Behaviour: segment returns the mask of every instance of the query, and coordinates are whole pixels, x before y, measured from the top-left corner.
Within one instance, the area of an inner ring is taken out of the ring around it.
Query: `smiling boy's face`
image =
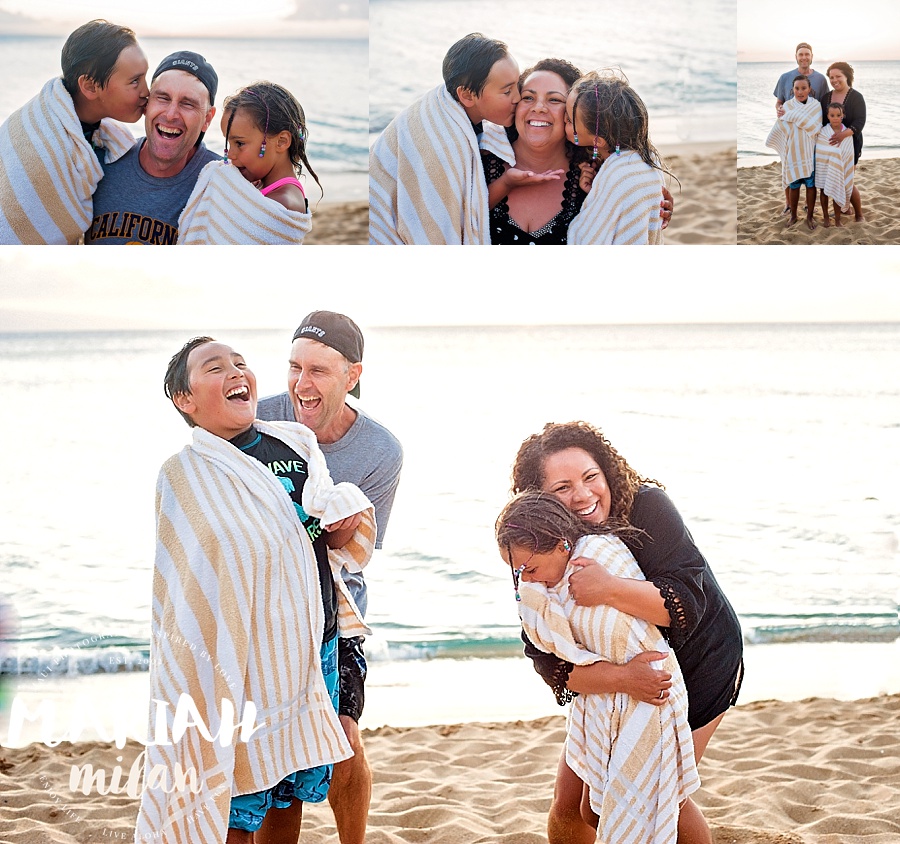
[[[172,398],[179,410],[190,416],[194,424],[224,439],[231,439],[251,427],[256,415],[257,397],[256,378],[247,366],[242,356],[223,343],[211,342],[195,347],[188,356],[187,366],[190,394],[179,393]]]
[[[507,56],[494,63],[481,94],[475,94],[461,87],[457,93],[471,121],[475,123],[486,120],[504,127],[512,126],[515,118],[516,106],[520,98],[518,88],[519,67],[511,56]]]
[[[798,80],[794,82],[793,91],[794,98],[800,102],[806,102],[810,93],[810,86],[808,80]]]

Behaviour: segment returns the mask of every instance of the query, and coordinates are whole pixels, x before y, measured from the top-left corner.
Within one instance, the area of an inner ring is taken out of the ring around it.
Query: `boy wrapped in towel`
[[[238,168],[223,161],[212,161],[203,168],[178,222],[178,245],[223,245],[236,244],[259,245],[299,245],[312,228],[310,213],[291,210],[265,196],[240,174]]]
[[[163,464],[157,484],[157,543],[152,602],[151,739],[158,740],[159,718],[171,744],[152,743],[147,749],[145,784],[136,829],[136,841],[222,843],[229,832],[242,831],[248,841],[283,795],[280,790],[294,775],[350,757],[351,752],[323,677],[320,647],[325,650],[321,567],[314,552],[310,530],[344,532],[337,555],[329,557],[345,636],[363,630],[336,567],[340,563],[366,564],[374,546],[375,526],[372,506],[355,485],[332,483],[314,434],[300,424],[255,422],[257,383],[241,357],[228,347],[204,337],[190,341],[171,361],[165,390],[193,429],[193,442]],[[195,711],[180,735],[174,735],[179,705],[187,694]],[[260,444],[295,457],[268,466],[254,450]],[[290,495],[289,471],[302,472],[302,508]],[[180,771],[194,774],[193,787],[172,788]],[[302,806],[296,792],[285,800]]]
[[[782,186],[786,188],[812,175],[815,167],[815,156],[816,138],[822,126],[822,112],[820,102],[808,95],[808,81],[805,88],[807,96],[805,102],[797,98],[797,89],[804,86],[795,86],[795,96],[783,104],[785,114],[776,121],[766,140],[766,146],[778,152],[782,162]]]
[[[577,569],[570,561],[577,557],[593,559],[614,576],[645,580],[631,553],[619,538],[609,534],[584,536],[565,541],[559,580],[554,585],[544,579],[548,572],[520,575],[539,555],[523,547],[518,581],[519,611],[525,633],[537,647],[576,665],[587,665],[602,660],[621,665],[643,652],[656,650],[670,655],[656,666],[672,673],[672,685],[667,701],[659,707],[637,700],[624,693],[579,694],[570,706],[565,747],[566,763],[588,787],[591,808],[599,817],[596,841],[638,844],[675,844],[680,803],[700,786],[687,716],[687,694],[678,663],[656,626],[608,606],[578,606],[570,593],[568,579]],[[508,504],[497,525],[505,520],[524,537],[535,536],[550,519],[529,521],[534,506],[564,510],[564,505],[539,493],[524,493]]]
[[[62,52],[63,76],[46,82],[39,94],[11,115],[0,127],[0,244],[76,244],[92,220],[92,197],[103,174],[101,161],[115,162],[136,143],[131,131],[116,121],[135,122],[143,113],[148,93],[146,82],[147,61],[131,30],[98,19],[82,26],[68,37]]]
[[[488,195],[478,142],[484,119],[505,127],[512,125],[518,99],[518,66],[502,43],[474,32],[450,47],[443,63],[444,84],[434,89],[395,118],[376,141],[370,155],[369,240],[376,244],[490,244]]]

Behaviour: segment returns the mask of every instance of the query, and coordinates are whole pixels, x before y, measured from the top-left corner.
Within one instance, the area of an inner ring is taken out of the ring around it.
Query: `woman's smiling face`
[[[523,82],[520,101],[516,110],[515,125],[520,137],[533,147],[563,144],[566,136],[565,123],[565,109],[568,85],[557,73],[541,70],[532,73]]]

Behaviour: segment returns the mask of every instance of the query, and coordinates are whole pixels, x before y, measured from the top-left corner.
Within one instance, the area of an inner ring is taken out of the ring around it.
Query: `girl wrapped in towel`
[[[663,240],[659,198],[663,183],[660,156],[649,140],[647,109],[638,95],[620,75],[594,71],[580,78],[569,92],[566,105],[566,128],[568,139],[577,146],[593,147],[593,159],[601,166],[581,210],[569,226],[569,245],[592,244],[614,244],[661,245]]]
[[[766,141],[766,145],[779,153],[782,163],[782,181],[784,189],[789,189],[788,198],[791,215],[785,227],[791,227],[798,219],[797,211],[801,185],[806,187],[807,225],[810,230],[816,229],[814,215],[816,194],[815,173],[815,159],[816,139],[822,124],[821,104],[810,95],[810,84],[807,76],[797,75],[793,85],[793,98],[785,102],[783,107],[784,113],[776,122]]]
[[[847,136],[837,145],[830,144],[830,139],[845,128],[843,124],[844,109],[841,103],[834,103],[827,106],[828,123],[822,127],[817,137],[816,150],[815,185],[820,191],[820,199],[825,227],[830,227],[829,210],[829,199],[833,199],[835,226],[842,226],[841,213],[850,214],[855,170],[853,136]]]
[[[179,220],[178,243],[188,245],[223,244],[299,245],[311,229],[311,218],[303,185],[299,180],[305,166],[322,193],[321,185],[307,158],[308,131],[303,108],[293,95],[280,85],[260,80],[225,99],[221,127],[226,145],[224,160],[211,162],[204,168]]]
[[[0,127],[0,245],[76,244],[90,225],[93,210],[92,197],[103,174],[102,164],[120,159],[136,142],[130,130],[116,121],[135,123],[143,115],[149,93],[146,81],[147,60],[132,30],[96,19],[78,28],[68,38],[61,53],[62,76],[48,81],[34,98],[12,114]]]
[[[621,844],[675,844],[680,804],[699,786],[687,713],[687,694],[678,664],[671,652],[659,667],[672,673],[672,684],[664,704],[655,706],[619,693],[578,695],[572,703],[569,714],[565,752],[566,763],[586,785],[591,809],[598,816],[597,841]],[[551,494],[533,491],[519,494],[505,506],[496,523],[496,538],[502,555],[512,571],[524,631],[537,646],[579,666],[605,660],[621,665],[643,651],[670,652],[657,627],[609,606],[578,606],[569,591],[568,576],[577,569],[571,562],[574,557],[589,557],[603,566],[613,575],[639,579],[644,577],[624,543],[613,534],[590,535],[591,528]]]

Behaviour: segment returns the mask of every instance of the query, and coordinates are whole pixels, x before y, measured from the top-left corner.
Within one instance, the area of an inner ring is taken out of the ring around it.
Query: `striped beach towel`
[[[72,98],[63,85],[60,77],[45,83],[39,94],[11,115],[0,127],[0,244],[76,244],[89,226],[92,218],[92,197],[104,172],[91,145],[84,137]],[[135,140],[128,127],[105,118],[93,138],[94,143],[106,149],[106,162],[116,161],[135,144]]]
[[[815,153],[815,186],[820,189],[840,206],[843,212],[850,213],[850,198],[853,188],[855,169],[853,140],[852,136],[845,137],[839,145],[830,145],[829,140],[835,132],[830,125],[826,124],[817,135]]]
[[[375,244],[490,244],[488,196],[476,134],[464,109],[441,84],[400,114],[390,123],[372,147],[369,165],[369,241]]]
[[[211,161],[202,169],[189,199],[179,218],[177,244],[185,245],[299,245],[311,229],[311,213],[291,211],[276,201],[265,196],[242,176],[238,168],[223,161]]]
[[[618,155],[614,154],[603,162],[580,211],[570,223],[567,241],[569,245],[663,245],[660,211],[662,176],[660,171],[647,165],[635,151],[623,151]]]
[[[644,651],[670,652],[665,662],[654,664],[671,672],[673,683],[668,700],[659,707],[636,700],[624,694],[579,694],[570,707],[565,748],[567,765],[588,785],[591,807],[600,818],[597,840],[619,844],[672,844],[676,841],[679,804],[699,786],[690,728],[687,721],[688,698],[677,661],[656,626],[607,606],[578,607],[568,591],[568,577],[576,568],[570,565],[561,583],[549,589],[538,583],[520,583],[520,614],[525,631],[537,647],[580,666],[601,660],[621,664]],[[631,553],[618,538],[608,535],[583,537],[576,545],[573,556],[593,559],[616,576],[645,580]]]
[[[319,655],[324,619],[316,563],[311,543],[282,484],[265,465],[203,429],[194,428],[193,443],[163,464],[156,488],[157,542],[152,601],[151,699],[165,703],[161,718],[173,743],[148,745],[143,792],[136,830],[136,841],[219,844],[225,840],[231,796],[268,789],[293,771],[348,758],[352,753],[323,682]],[[374,516],[370,503],[356,486],[332,483],[313,433],[296,423],[256,423],[259,430],[282,440],[310,463],[302,497],[304,510],[327,524],[366,510],[357,564],[374,541]],[[228,720],[223,713],[230,707],[238,723],[249,701],[256,706],[254,724],[262,727],[244,742],[236,730],[227,746],[202,736],[200,729],[190,726],[179,739],[173,737],[173,715],[182,694],[188,694],[213,738]],[[195,772],[199,793],[176,787],[178,768]],[[156,738],[156,704],[151,711],[150,738]]]
[[[782,180],[784,189],[800,179],[809,177],[813,172],[815,165],[814,156],[817,136],[822,124],[821,104],[811,96],[804,104],[792,98],[784,103],[784,115],[776,121],[766,140],[766,146],[778,152],[782,162]]]

